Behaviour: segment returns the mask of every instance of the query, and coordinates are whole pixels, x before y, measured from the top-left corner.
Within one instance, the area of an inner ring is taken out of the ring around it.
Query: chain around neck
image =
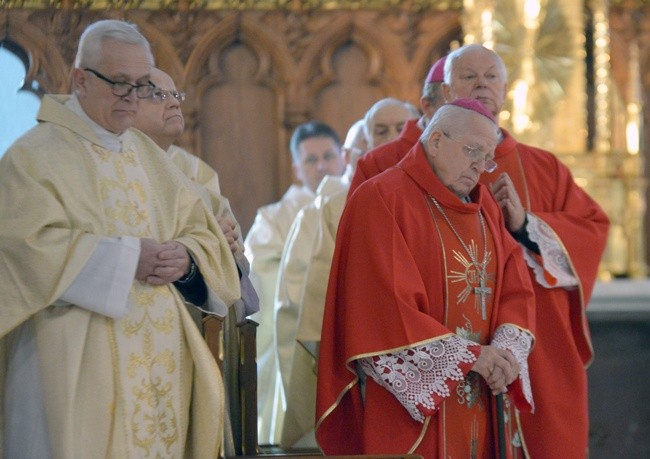
[[[429,195],[429,197],[448,225],[469,256],[471,260],[478,269],[485,270],[488,258],[487,253],[487,242],[485,222],[480,209],[479,210],[479,218],[481,225],[484,252],[482,264],[478,262],[477,255],[473,253],[460,236],[456,229],[452,224],[450,220],[437,200],[433,196]]]

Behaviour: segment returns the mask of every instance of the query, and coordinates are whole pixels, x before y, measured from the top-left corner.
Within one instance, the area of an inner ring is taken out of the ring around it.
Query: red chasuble
[[[422,410],[426,417],[424,423],[415,420],[391,392],[367,376],[363,401],[355,360],[409,350],[457,336],[487,345],[498,326],[506,324],[532,333],[534,319],[532,287],[520,249],[504,228],[501,212],[487,188],[478,185],[471,195],[472,203],[464,203],[441,183],[431,169],[419,142],[398,165],[363,183],[348,201],[340,222],[326,300],[318,372],[316,437],[325,454],[402,454],[413,452],[428,458],[459,458],[496,456],[494,412],[488,388],[480,377],[470,372],[473,363],[458,362],[462,377],[443,381],[449,391],[445,396],[436,395],[434,410]],[[529,411],[517,380],[508,390],[518,409]],[[486,283],[481,283],[479,270],[472,262],[472,256],[481,264],[487,251]],[[479,295],[476,287],[489,288],[489,294]],[[478,352],[474,344],[469,351]]]
[[[396,165],[418,141],[423,131],[418,126],[418,119],[407,120],[398,138],[378,146],[364,154],[358,161],[350,186],[347,197],[351,196],[358,186],[366,180]]]
[[[488,184],[495,181],[499,174],[507,172],[511,178],[523,205],[528,211],[548,224],[561,242],[579,284],[572,292],[562,288],[545,288],[535,281],[534,271],[529,271],[535,291],[537,320],[535,348],[529,359],[531,381],[535,402],[535,414],[521,414],[521,421],[527,448],[533,459],[586,458],[588,444],[587,385],[585,369],[593,360],[593,351],[587,319],[586,310],[597,275],[598,267],[606,242],[609,223],[607,216],[595,201],[576,185],[568,168],[549,152],[518,143],[508,132],[502,131],[505,137],[496,150],[497,170],[491,174],[483,173],[480,182]]]

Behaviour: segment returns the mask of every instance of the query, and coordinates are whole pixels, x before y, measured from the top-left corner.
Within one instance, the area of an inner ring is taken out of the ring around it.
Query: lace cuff
[[[524,256],[529,267],[534,270],[536,281],[542,286],[548,288],[572,288],[578,286],[578,282],[571,269],[569,261],[566,254],[552,229],[542,220],[530,213],[527,213],[528,223],[525,229],[529,236],[530,240],[534,242],[539,246],[541,255],[541,264],[538,256],[526,248],[523,248]]]
[[[497,348],[512,352],[520,367],[520,373],[518,378],[525,400],[530,407],[531,412],[534,411],[534,403],[531,386],[527,359],[532,348],[533,338],[529,333],[511,325],[502,325],[496,330],[493,338],[491,344]]]
[[[450,392],[467,374],[480,354],[480,345],[456,336],[450,337],[398,352],[359,359],[360,368],[378,384],[393,394],[415,420],[423,423],[425,419],[437,410],[442,400],[450,396]]]

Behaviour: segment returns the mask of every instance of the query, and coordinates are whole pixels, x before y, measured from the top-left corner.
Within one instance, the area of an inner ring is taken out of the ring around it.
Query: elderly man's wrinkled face
[[[344,155],[341,148],[332,138],[323,136],[309,138],[301,142],[298,147],[298,163],[293,165],[296,176],[299,180],[313,191],[315,191],[322,180],[326,175],[340,175],[344,172],[345,166]]]
[[[369,141],[369,149],[373,148],[388,142],[397,138],[407,120],[418,117],[404,105],[389,105],[378,109],[370,121],[369,126],[372,138]]]
[[[506,92],[506,83],[499,61],[499,57],[487,49],[476,48],[468,50],[455,61],[452,68],[451,83],[443,86],[448,102],[458,98],[470,98],[479,100],[497,117],[504,103]]]
[[[165,150],[181,136],[184,130],[184,120],[180,106],[184,94],[177,91],[174,82],[170,76],[157,69],[153,69],[150,80],[156,87],[151,98],[141,100],[134,127],[141,130],[150,137]]]
[[[120,134],[133,125],[139,105],[139,99],[134,88],[125,96],[115,95],[114,85],[108,82],[104,78],[120,83],[128,83],[135,86],[147,85],[150,77],[151,67],[148,53],[142,46],[123,43],[112,39],[107,39],[103,43],[101,56],[96,67],[91,70],[75,68],[73,72],[73,88],[77,93],[83,109],[90,118],[105,129],[116,134]]]
[[[486,170],[496,166],[494,159],[497,142],[497,134],[495,125],[482,115],[474,114],[467,117],[470,122],[447,129],[437,128],[430,136],[426,150],[427,157],[436,174],[444,185],[455,194],[460,197],[466,197],[477,184],[480,176]]]

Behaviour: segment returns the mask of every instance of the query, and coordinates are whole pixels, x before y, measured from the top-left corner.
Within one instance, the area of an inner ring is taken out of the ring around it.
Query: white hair
[[[153,66],[154,60],[150,45],[146,38],[140,33],[136,25],[125,21],[109,19],[95,22],[88,26],[81,35],[75,60],[75,67],[82,68],[93,67],[97,65],[102,58],[102,47],[105,40],[111,39],[122,43],[142,46],[147,52],[149,63]]]
[[[498,68],[501,74],[503,81],[507,81],[507,71],[504,63],[500,56],[492,50],[483,46],[483,45],[474,43],[474,44],[465,45],[456,49],[447,56],[444,67],[444,82],[447,84],[451,84],[451,78],[452,72],[457,60],[467,52],[471,51],[480,50],[486,51],[493,54],[495,56]]]
[[[419,113],[415,107],[411,104],[392,97],[384,98],[375,103],[366,113],[364,117],[364,132],[370,145],[372,142],[374,125],[375,123],[375,115],[382,109],[389,106],[396,106],[402,108],[411,113],[412,117],[415,118],[419,117]]]
[[[427,147],[427,143],[433,131],[437,130],[446,132],[455,127],[457,128],[462,126],[466,119],[462,118],[473,112],[482,116],[489,121],[494,128],[495,137],[497,136],[498,130],[496,123],[485,116],[475,111],[451,104],[444,104],[437,110],[421,135],[419,140],[425,148],[426,151]]]

